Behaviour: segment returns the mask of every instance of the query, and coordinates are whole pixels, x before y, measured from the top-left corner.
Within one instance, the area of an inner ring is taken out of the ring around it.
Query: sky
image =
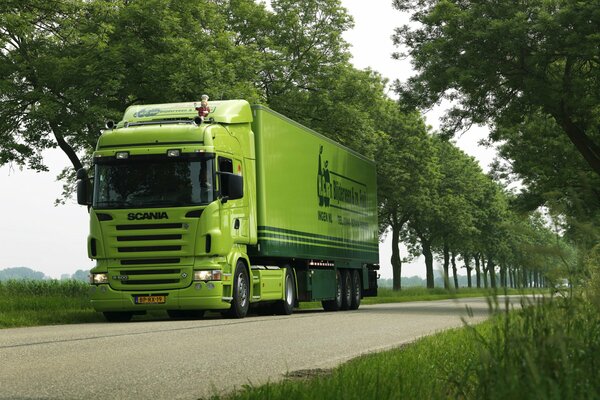
[[[80,269],[89,270],[95,263],[87,257],[86,243],[88,232],[88,215],[86,207],[78,206],[75,200],[69,200],[66,205],[54,206],[54,200],[60,197],[62,184],[56,181],[56,177],[63,167],[70,165],[66,156],[59,150],[48,150],[43,153],[45,163],[51,171],[38,173],[9,166],[0,166],[0,206],[3,211],[0,226],[0,270],[11,267],[27,267],[40,271],[53,278],[59,278],[64,274],[71,274]],[[341,0],[354,19],[355,27],[343,36],[351,44],[352,62],[358,68],[371,68],[392,81],[396,79],[403,80],[413,74],[409,60],[393,60],[391,55],[395,50],[391,38],[394,28],[408,22],[408,17],[393,9],[390,0]],[[457,141],[457,145],[480,162],[481,167],[486,171],[494,155],[493,150],[480,147],[476,143],[486,135],[486,128],[476,127],[461,136]],[[392,278],[390,261],[391,245],[388,239],[380,244],[381,278]],[[425,267],[422,258],[403,265],[402,276],[418,275],[425,278]],[[426,114],[427,123],[437,129],[442,111],[439,107]],[[406,257],[406,250],[401,247],[401,256]]]

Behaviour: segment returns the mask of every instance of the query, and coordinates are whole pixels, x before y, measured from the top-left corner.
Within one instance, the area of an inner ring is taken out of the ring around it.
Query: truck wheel
[[[322,305],[325,311],[339,311],[342,307],[342,286],[343,286],[342,282],[342,278],[340,270],[336,270],[336,295],[335,299],[331,300],[323,300]]]
[[[199,319],[203,318],[205,310],[167,310],[167,312],[168,316],[172,319]]]
[[[236,265],[233,283],[233,298],[231,303],[231,307],[227,313],[227,316],[234,318],[243,318],[247,315],[249,307],[250,290],[249,289],[249,279],[247,271],[243,262],[239,260]]]
[[[352,273],[352,297],[350,307],[351,310],[355,310],[359,308],[361,300],[362,294],[362,288],[360,274],[359,270],[354,270]]]
[[[292,314],[294,306],[296,299],[296,292],[294,276],[292,268],[288,266],[284,269],[286,269],[285,276],[284,299],[274,304],[274,310],[276,314],[283,315],[288,315]]]
[[[110,322],[127,322],[131,320],[134,313],[130,312],[103,312],[105,319]]]
[[[341,310],[349,310],[351,306],[352,298],[352,274],[351,270],[342,270],[342,291],[343,295],[342,300],[342,305]]]

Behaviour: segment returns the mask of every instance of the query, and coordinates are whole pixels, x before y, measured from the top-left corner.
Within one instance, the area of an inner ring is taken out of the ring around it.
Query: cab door
[[[222,232],[229,232],[233,244],[234,243],[248,244],[249,240],[248,195],[245,193],[242,199],[230,200],[223,204],[222,209],[222,224],[227,224],[227,226],[222,226]],[[227,156],[220,156],[217,158],[219,171],[232,173],[243,176],[243,164],[239,159]]]

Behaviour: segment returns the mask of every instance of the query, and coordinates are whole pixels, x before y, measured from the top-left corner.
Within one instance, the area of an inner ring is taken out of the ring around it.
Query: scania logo
[[[156,219],[169,219],[168,214],[165,212],[145,212],[143,213],[139,212],[137,213],[129,213],[128,216],[128,220],[135,220]]]

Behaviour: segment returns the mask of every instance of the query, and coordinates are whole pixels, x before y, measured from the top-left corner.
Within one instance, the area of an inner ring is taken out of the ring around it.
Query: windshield
[[[95,168],[93,208],[142,208],[199,205],[205,205],[215,200],[213,158],[179,158],[156,157],[151,158],[133,157],[125,160],[98,161]]]

